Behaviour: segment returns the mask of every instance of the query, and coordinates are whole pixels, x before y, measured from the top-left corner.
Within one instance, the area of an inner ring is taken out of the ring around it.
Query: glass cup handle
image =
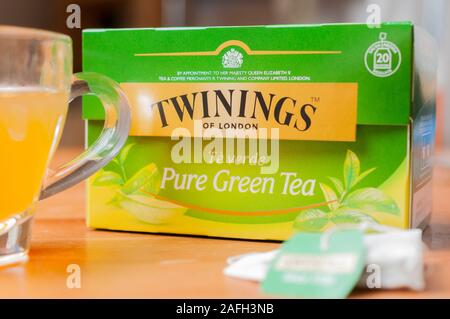
[[[71,161],[63,165],[49,175],[44,185],[40,194],[40,199],[44,199],[68,188],[84,180],[109,163],[118,153],[126,141],[130,127],[130,113],[129,104],[126,97],[116,82],[102,75],[94,73],[78,73],[73,75],[73,81],[71,89],[70,101],[83,95],[94,95],[99,98],[104,108],[105,114],[105,118],[103,130],[97,140],[81,154]]]

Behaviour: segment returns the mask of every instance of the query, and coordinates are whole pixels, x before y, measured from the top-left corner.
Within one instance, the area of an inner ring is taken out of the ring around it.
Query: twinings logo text
[[[295,128],[298,132],[306,131],[312,126],[312,119],[318,107],[310,103],[299,103],[296,98],[288,96],[281,96],[274,93],[265,93],[261,91],[255,91],[232,89],[227,90],[217,90],[194,92],[173,97],[151,104],[151,108],[157,108],[162,128],[172,125],[176,125],[179,123],[169,123],[167,114],[171,112],[175,112],[177,119],[182,123],[188,116],[191,120],[195,120],[195,108],[201,108],[201,119],[220,118],[251,119],[260,120],[260,116],[269,122],[272,117],[279,125]],[[220,128],[227,128],[223,124]],[[230,124],[228,128],[232,128]],[[241,128],[245,128],[243,124]]]
[[[214,83],[190,82],[188,83],[120,83],[130,102],[132,117],[130,136],[153,136],[170,137],[174,129],[183,128],[189,131],[192,136],[202,138],[194,128],[194,122],[200,122],[203,129],[222,130],[221,134],[233,133],[241,138],[251,132],[258,134],[263,128],[269,131],[273,128],[279,129],[279,138],[283,140],[351,141],[356,139],[357,83],[301,83],[297,82],[255,83]]]

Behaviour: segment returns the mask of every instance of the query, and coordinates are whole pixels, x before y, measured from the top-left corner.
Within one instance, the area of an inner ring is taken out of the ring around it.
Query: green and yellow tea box
[[[350,24],[138,29],[99,29],[83,31],[83,71],[99,72],[116,80],[127,95],[132,111],[131,129],[127,143],[118,156],[88,181],[88,226],[103,229],[254,239],[284,240],[299,231],[323,231],[336,225],[372,222],[403,228],[425,226],[431,211],[431,161],[435,132],[435,60],[433,45],[428,36],[408,22],[382,24],[380,28],[371,28],[363,24]],[[95,97],[84,97],[82,114],[87,121],[87,144],[94,142],[103,128],[104,112]]]

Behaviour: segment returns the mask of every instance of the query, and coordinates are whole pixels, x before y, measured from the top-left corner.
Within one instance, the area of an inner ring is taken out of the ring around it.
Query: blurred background
[[[151,27],[233,25],[288,24],[328,23],[343,22],[358,22],[365,23],[369,14],[366,10],[370,4],[378,4],[381,9],[381,21],[392,21],[409,20],[426,29],[436,39],[439,50],[437,145],[439,149],[450,150],[450,65],[447,58],[450,54],[450,20],[445,18],[450,12],[450,1],[444,0],[282,0],[119,0],[0,0],[0,24],[25,26],[52,30],[70,35],[74,43],[74,71],[81,71],[81,29],[89,28]],[[83,146],[84,131],[79,102],[72,104],[62,142],[65,147]],[[81,28],[70,29],[65,25],[68,14],[65,9],[72,3],[80,5],[81,11]]]

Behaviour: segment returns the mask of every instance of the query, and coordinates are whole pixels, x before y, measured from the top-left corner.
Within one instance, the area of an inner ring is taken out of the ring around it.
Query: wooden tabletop
[[[0,268],[0,298],[79,298],[83,297],[108,298],[254,298],[265,297],[256,283],[225,277],[223,271],[227,257],[249,252],[268,251],[280,245],[276,243],[236,240],[216,239],[93,230],[85,226],[85,201],[84,184],[80,185],[39,203],[33,229],[32,246],[28,262]],[[427,289],[421,293],[405,290],[357,290],[350,296],[357,298],[450,298],[450,169],[439,167],[435,171],[434,186],[434,211],[431,224],[427,229],[424,235],[425,242],[430,248],[426,255]],[[80,270],[81,288],[68,288],[68,265],[78,265]],[[79,150],[67,149],[59,152],[56,162],[62,162],[74,156]]]

